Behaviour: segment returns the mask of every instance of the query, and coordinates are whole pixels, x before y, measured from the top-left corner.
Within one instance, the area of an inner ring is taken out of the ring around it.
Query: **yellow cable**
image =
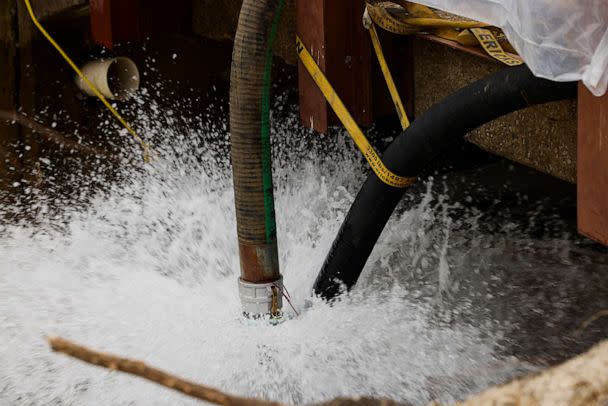
[[[307,70],[348,132],[359,149],[363,154],[378,178],[387,185],[398,188],[403,188],[412,184],[416,181],[416,178],[406,177],[399,176],[388,169],[383,162],[358,126],[329,82],[297,35],[296,38],[296,48],[300,59]]]
[[[150,146],[131,128],[123,117],[111,105],[96,87],[82,72],[59,45],[44,28],[35,16],[29,0],[24,0],[28,12],[33,23],[43,35],[55,48],[64,59],[77,74],[87,85],[93,92],[96,96],[130,134],[139,142],[143,149],[145,163],[150,161]]]
[[[374,23],[370,21],[369,31],[373,46],[384,77],[391,96],[403,130],[405,130],[410,124],[400,96],[393,79],[385,58]]]

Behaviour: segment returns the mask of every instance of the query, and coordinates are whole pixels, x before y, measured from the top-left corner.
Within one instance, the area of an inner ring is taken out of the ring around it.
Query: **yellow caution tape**
[[[507,54],[494,36],[490,30],[481,28],[474,28],[470,30],[475,36],[488,55],[501,62],[509,66],[515,66],[523,64],[523,62],[520,58],[513,56]]]
[[[400,121],[402,128],[406,129],[410,124],[401,99],[384,55],[374,21],[369,11],[375,9],[375,17],[396,31],[393,27],[406,25],[406,23],[401,23],[383,8],[373,6],[368,4],[363,19],[363,25],[368,29],[373,47]],[[463,30],[457,30],[452,27],[436,27],[433,32],[440,37],[471,46],[479,43],[490,56],[510,66],[522,64],[521,60],[505,53],[499,42],[490,30],[478,28]],[[402,1],[398,3],[411,15],[415,16],[418,21],[433,19],[437,16],[430,8],[418,4]],[[404,28],[404,32],[408,30]]]
[[[36,17],[29,0],[24,0],[27,9],[32,22],[43,35],[54,47],[68,64],[93,92],[96,96],[113,115],[122,126],[139,142],[143,149],[144,153],[144,159],[146,162],[150,162],[150,147],[129,125],[126,121],[101,93],[92,82],[88,79],[60,46],[43,27]]]
[[[403,130],[406,129],[410,124],[400,96],[393,79],[387,64],[379,39],[375,26],[372,21],[368,28],[373,46],[385,80],[391,96]]]
[[[384,164],[354,120],[335,91],[306,48],[298,36],[296,36],[296,49],[301,61],[317,85],[340,120],[367,161],[378,178],[387,185],[398,188],[403,188],[415,182],[417,178],[406,177],[402,177],[390,171]]]
[[[368,3],[366,7],[369,14],[373,21],[384,29],[395,34],[405,35],[412,34],[437,28],[468,29],[478,27],[486,27],[490,25],[472,20],[449,20],[443,19],[438,16],[429,8],[425,6],[407,4],[405,10],[407,14],[393,14],[385,7]]]
[[[504,49],[511,53],[515,52],[502,32],[498,29],[487,24],[472,20],[453,20],[440,18],[435,11],[425,6],[401,0],[392,0],[400,6],[391,8],[391,3],[367,4],[366,11],[373,22],[385,30],[397,34],[405,35],[426,32],[448,40],[454,41],[465,46],[473,46],[479,43],[487,54],[493,58],[509,66],[514,66],[524,63],[517,55],[509,55]],[[485,28],[492,28],[493,32]]]
[[[379,7],[368,3],[366,9],[373,21],[385,30],[395,34],[404,35],[414,34],[421,31],[421,28],[417,26],[411,26],[396,18],[383,7]]]

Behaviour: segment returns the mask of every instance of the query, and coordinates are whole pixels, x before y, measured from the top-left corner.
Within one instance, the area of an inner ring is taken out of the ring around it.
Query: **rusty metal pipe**
[[[239,288],[244,313],[254,316],[273,313],[281,306],[282,283],[279,268],[274,205],[270,148],[269,107],[270,75],[271,71],[274,39],[284,0],[244,0],[241,10],[234,44],[231,73],[230,102],[230,118],[231,146],[237,226],[241,273]]]

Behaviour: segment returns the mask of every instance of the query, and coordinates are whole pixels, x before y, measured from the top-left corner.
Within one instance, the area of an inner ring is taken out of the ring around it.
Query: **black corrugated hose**
[[[535,77],[524,64],[498,72],[471,84],[444,99],[418,118],[390,144],[382,158],[386,166],[393,172],[405,177],[416,176],[436,156],[447,149],[470,131],[481,125],[508,113],[534,105],[576,97],[576,84],[569,82],[555,82]],[[371,252],[388,220],[406,190],[390,187],[378,179],[375,174],[370,174],[360,190],[333,244],[314,285],[313,293],[331,301],[342,292],[344,285],[348,290],[355,285]]]
[[[245,0],[242,5],[234,43],[231,73],[230,96],[230,132],[237,226],[242,280],[254,283],[275,281],[280,278],[276,235],[271,160],[269,114],[269,93],[273,51],[273,45],[284,0]]]

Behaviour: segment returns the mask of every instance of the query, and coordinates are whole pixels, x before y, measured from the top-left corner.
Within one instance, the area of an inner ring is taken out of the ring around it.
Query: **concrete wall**
[[[468,140],[484,149],[571,182],[576,182],[576,101],[563,101],[529,108],[509,115],[487,124],[469,134]],[[433,104],[472,81],[504,68],[502,65],[437,44],[423,40],[416,40],[415,45],[415,106],[417,115],[421,114]]]

